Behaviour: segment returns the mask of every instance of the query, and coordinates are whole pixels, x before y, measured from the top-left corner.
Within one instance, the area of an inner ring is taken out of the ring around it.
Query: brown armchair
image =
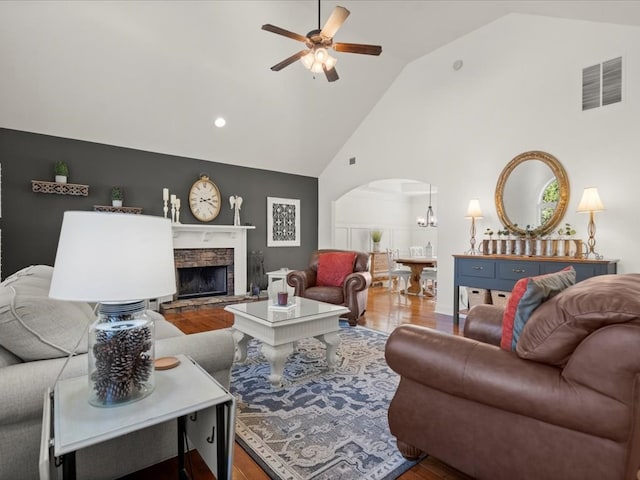
[[[394,331],[387,342],[386,357],[391,368],[402,376],[388,413],[389,427],[403,456],[414,457],[427,453],[478,479],[505,480],[635,480],[640,466],[640,280],[639,274],[595,276],[568,288],[541,305],[532,313],[519,338],[514,352],[484,342],[495,343],[502,311],[499,307],[473,307],[466,320],[465,333],[483,340],[453,336],[418,326],[401,326]]]
[[[339,287],[331,286],[317,286],[317,279],[319,258],[320,254],[327,252],[344,252],[344,250],[323,249],[312,252],[310,263],[307,269],[290,272],[287,276],[287,283],[295,289],[294,295],[333,304],[346,306],[351,311],[345,316],[351,326],[355,326],[366,309],[368,294],[368,289],[371,284],[371,275],[368,270],[369,264],[369,254],[364,252],[357,252],[352,273],[346,276],[343,285]]]

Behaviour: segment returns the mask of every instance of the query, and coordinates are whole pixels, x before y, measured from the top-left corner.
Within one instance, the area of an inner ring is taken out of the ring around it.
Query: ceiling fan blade
[[[333,37],[349,15],[350,11],[345,8],[340,6],[336,6],[332,12],[330,16],[326,22],[320,33],[323,36],[329,38],[333,38]]]
[[[271,68],[272,71],[278,71],[284,68],[298,60],[309,52],[309,50],[302,50],[273,66]]]
[[[333,47],[336,51],[341,52],[362,54],[373,55],[380,55],[382,51],[382,47],[377,45],[358,44],[350,43],[334,43]]]
[[[261,28],[266,31],[274,33],[303,42],[303,43],[307,41],[306,37],[296,33],[281,28],[270,24],[264,24]]]
[[[339,79],[339,77],[335,68],[327,69],[325,65],[323,65],[323,69],[325,74],[328,81],[329,82],[333,82]]]

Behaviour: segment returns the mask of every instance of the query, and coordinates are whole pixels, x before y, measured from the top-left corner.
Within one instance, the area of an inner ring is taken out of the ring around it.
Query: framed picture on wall
[[[300,200],[271,197],[267,197],[267,247],[276,247],[300,246]]]

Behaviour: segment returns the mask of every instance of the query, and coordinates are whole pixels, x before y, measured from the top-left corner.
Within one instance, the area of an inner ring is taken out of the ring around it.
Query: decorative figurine
[[[239,212],[243,201],[242,197],[235,195],[229,196],[230,208],[234,209],[234,226],[241,226],[240,221]]]

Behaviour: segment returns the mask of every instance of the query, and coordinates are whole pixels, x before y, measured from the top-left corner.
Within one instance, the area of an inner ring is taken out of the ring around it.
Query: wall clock
[[[220,192],[217,186],[211,181],[207,175],[202,175],[192,186],[189,193],[189,203],[190,209],[195,218],[200,221],[205,222],[211,221],[217,217],[220,211],[221,205],[221,201]]]

